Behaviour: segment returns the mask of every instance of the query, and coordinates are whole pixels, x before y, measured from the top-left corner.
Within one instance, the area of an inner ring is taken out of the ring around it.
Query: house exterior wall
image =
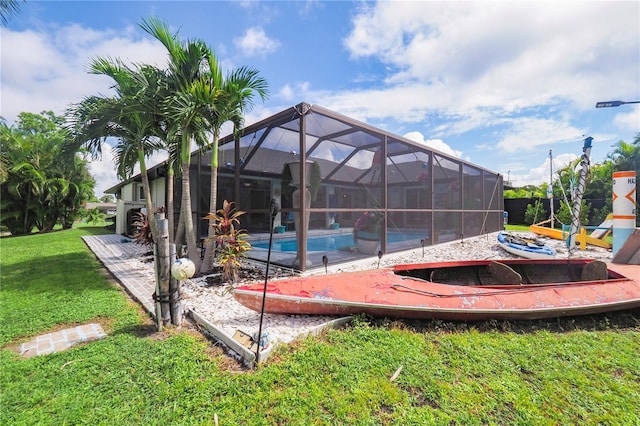
[[[131,221],[132,213],[144,208],[146,208],[146,203],[143,197],[142,184],[141,182],[132,181],[125,184],[119,189],[119,197],[116,204],[116,234],[129,235],[131,232]],[[151,198],[154,208],[165,205],[166,201],[166,177],[160,177],[150,181]]]

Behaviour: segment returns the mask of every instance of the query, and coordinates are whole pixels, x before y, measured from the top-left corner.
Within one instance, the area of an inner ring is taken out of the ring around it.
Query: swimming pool
[[[340,234],[334,234],[318,236],[312,236],[307,238],[307,251],[334,251],[347,248],[354,246],[353,235],[350,233],[344,233]],[[424,235],[416,233],[409,233],[389,232],[387,239],[388,243],[395,243],[413,241],[419,242],[420,239],[425,238]],[[272,250],[284,252],[297,252],[297,242],[295,238],[277,239],[272,241]],[[252,242],[252,247],[266,249],[270,246],[268,241],[262,241]]]

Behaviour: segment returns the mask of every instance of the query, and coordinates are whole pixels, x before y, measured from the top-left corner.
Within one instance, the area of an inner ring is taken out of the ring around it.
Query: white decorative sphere
[[[171,273],[174,278],[178,280],[183,280],[191,278],[195,273],[195,265],[190,259],[186,258],[179,258],[172,264],[171,269]]]

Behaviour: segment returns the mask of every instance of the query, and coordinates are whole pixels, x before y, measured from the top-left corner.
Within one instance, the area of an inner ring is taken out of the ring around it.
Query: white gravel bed
[[[206,276],[183,281],[182,294],[186,309],[193,310],[230,336],[239,330],[254,336],[258,331],[260,315],[235,301],[231,293],[233,286],[229,285],[217,286],[209,286],[206,281]],[[345,272],[392,266],[396,264],[459,260],[490,260],[518,258],[498,247],[495,233],[493,234],[428,247],[420,248],[405,252],[383,256],[379,261],[377,257],[347,264],[329,266],[328,272]],[[279,315],[265,314],[263,325],[263,331],[267,332],[272,343],[280,342],[289,343],[301,335],[306,335],[337,317],[323,316],[291,315]],[[570,257],[599,259],[610,263],[612,256],[610,250],[589,246],[584,252],[577,247]],[[545,243],[557,250],[559,259],[568,257],[568,251],[564,241],[542,238]],[[126,261],[136,268],[147,268],[149,279],[154,280],[152,263],[133,258]],[[306,275],[324,274],[326,270],[323,268],[310,271]],[[518,235],[534,237],[530,232],[511,232]]]
[[[415,249],[410,251],[386,255],[378,262],[377,258],[356,262],[344,265],[337,265],[329,270],[335,272],[364,270],[380,267],[388,267],[399,264],[409,264],[444,261],[467,260],[484,260],[515,259],[519,257],[505,251],[497,243],[497,232],[488,235],[425,247],[423,252],[422,248]],[[571,252],[571,258],[592,258],[608,262],[612,261],[612,254],[611,250],[588,245],[586,250],[581,250],[577,247]],[[536,238],[557,251],[559,258],[569,258],[568,249],[564,241],[541,237],[529,232],[508,232],[512,234],[530,238]]]
[[[185,281],[182,287],[182,296],[187,308],[193,310],[230,336],[238,330],[257,337],[260,318],[260,314],[243,306],[234,299],[231,293],[232,286],[228,285],[217,287],[204,287],[204,277]],[[264,314],[262,331],[267,333],[271,343],[280,342],[289,343],[301,335],[305,335],[335,318],[328,316],[284,315]]]

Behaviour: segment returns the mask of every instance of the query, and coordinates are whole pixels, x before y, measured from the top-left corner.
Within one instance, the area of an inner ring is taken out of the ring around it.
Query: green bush
[[[557,219],[562,223],[568,225],[572,223],[572,208],[566,203],[561,203],[560,208],[557,213]],[[587,224],[589,214],[590,206],[586,204],[585,200],[582,200],[581,204],[580,221],[581,224]]]
[[[530,225],[542,221],[548,217],[548,213],[540,200],[536,200],[534,205],[528,203],[525,213],[525,224]]]

